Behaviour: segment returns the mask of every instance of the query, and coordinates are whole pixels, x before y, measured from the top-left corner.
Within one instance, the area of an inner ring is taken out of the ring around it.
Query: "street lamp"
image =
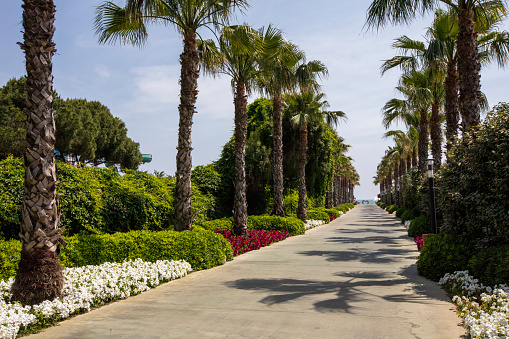
[[[435,195],[434,184],[433,163],[433,159],[428,159],[428,171],[430,202],[430,212],[431,224],[432,232],[436,234],[437,232],[436,212]]]

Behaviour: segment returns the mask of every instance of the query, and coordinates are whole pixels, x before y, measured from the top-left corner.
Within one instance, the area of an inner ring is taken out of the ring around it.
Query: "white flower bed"
[[[407,231],[408,231],[409,228],[412,221],[413,220],[406,220],[404,223],[404,225]]]
[[[455,295],[452,300],[459,308],[459,312],[464,322],[464,326],[467,330],[471,338],[509,338],[509,287],[505,285],[498,285],[494,287],[486,287],[468,274],[468,271],[458,271],[453,274],[447,274],[440,280],[439,284],[443,285]]]
[[[326,223],[322,220],[313,220],[309,219],[311,220],[307,220],[305,224],[305,229],[307,230],[324,224]]]
[[[24,307],[17,303],[12,304],[8,302],[10,295],[9,291],[14,279],[10,277],[8,281],[0,281],[0,338],[15,338],[21,326],[26,327],[30,325],[43,324],[53,321],[67,318],[71,315],[87,311],[92,307],[99,306],[114,300],[123,299],[150,289],[164,282],[182,277],[192,270],[191,265],[184,261],[170,261],[164,260],[151,263],[139,259],[116,263],[107,263],[97,266],[87,266],[76,268],[65,268],[63,272],[65,281],[62,300],[45,301],[37,305]]]

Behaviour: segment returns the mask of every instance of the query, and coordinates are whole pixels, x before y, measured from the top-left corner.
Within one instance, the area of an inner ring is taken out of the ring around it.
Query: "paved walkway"
[[[166,284],[155,289],[62,322],[60,326],[47,329],[33,338],[293,338],[460,338],[465,332],[460,326],[460,319],[438,285],[417,275],[415,261],[418,254],[415,245],[397,219],[374,205],[360,205],[332,223],[310,230],[305,235],[293,237],[265,248],[242,255],[220,267],[193,273],[186,277]]]

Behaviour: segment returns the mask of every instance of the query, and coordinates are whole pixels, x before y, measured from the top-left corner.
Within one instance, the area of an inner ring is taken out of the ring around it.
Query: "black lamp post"
[[[434,184],[433,163],[433,159],[429,159],[428,162],[428,175],[429,183],[430,205],[430,212],[431,224],[432,232],[436,234],[437,232],[436,212],[435,195]]]

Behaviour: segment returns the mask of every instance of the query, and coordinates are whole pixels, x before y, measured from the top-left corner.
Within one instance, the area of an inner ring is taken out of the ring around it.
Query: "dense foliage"
[[[509,245],[500,245],[502,246],[491,247],[480,251],[474,254],[470,260],[467,267],[470,273],[474,275],[480,282],[488,286],[492,286],[502,284],[507,284],[509,281]]]
[[[305,230],[304,223],[300,220],[298,218],[290,217],[285,218],[277,216],[262,215],[260,216],[249,216],[247,222],[248,228],[258,230],[269,230],[286,231],[294,235],[304,234]],[[195,225],[205,229],[214,231],[219,230],[232,230],[232,217],[198,222]]]
[[[408,236],[413,237],[417,236],[418,235],[427,234],[431,233],[431,224],[430,219],[423,215],[420,216],[413,219],[412,220],[408,229]]]
[[[71,235],[82,232],[91,233],[109,233],[133,230],[161,230],[171,228],[173,215],[173,192],[175,180],[171,178],[153,176],[141,171],[127,170],[122,177],[110,169],[89,167],[77,168],[65,162],[57,162],[59,184],[57,190],[62,196],[60,200],[61,214],[61,225],[66,229],[64,234]],[[7,239],[18,238],[23,187],[23,167],[21,159],[10,157],[0,162],[0,235]],[[214,213],[214,198],[210,195],[202,194],[197,187],[193,187],[193,196],[192,201],[193,207],[197,213],[197,221],[202,221],[210,218]]]
[[[434,281],[438,281],[447,273],[452,273],[461,270],[465,268],[472,254],[473,249],[470,243],[462,239],[446,233],[441,233],[434,235],[428,235],[417,261],[417,269],[419,274]]]
[[[463,139],[455,145],[449,154],[449,161],[440,169],[440,176],[437,181],[438,203],[443,211],[444,223],[444,230],[452,234],[459,235],[477,241],[479,245],[485,247],[489,245],[504,244],[509,243],[509,104],[503,103],[497,106],[487,116],[484,122],[474,131],[464,135]]]
[[[88,101],[84,99],[69,99],[63,100],[55,93],[54,98],[54,107],[56,111],[56,143],[55,148],[69,156],[76,162],[98,164],[107,162],[120,164],[122,168],[128,168],[135,169],[141,164],[142,158],[139,148],[139,144],[127,137],[127,128],[122,120],[112,115],[107,107],[96,101]],[[0,133],[2,140],[0,147],[0,159],[5,159],[9,154],[18,157],[23,156],[26,129],[25,125],[27,108],[25,101],[26,95],[25,88],[26,78],[12,79],[0,90]]]

